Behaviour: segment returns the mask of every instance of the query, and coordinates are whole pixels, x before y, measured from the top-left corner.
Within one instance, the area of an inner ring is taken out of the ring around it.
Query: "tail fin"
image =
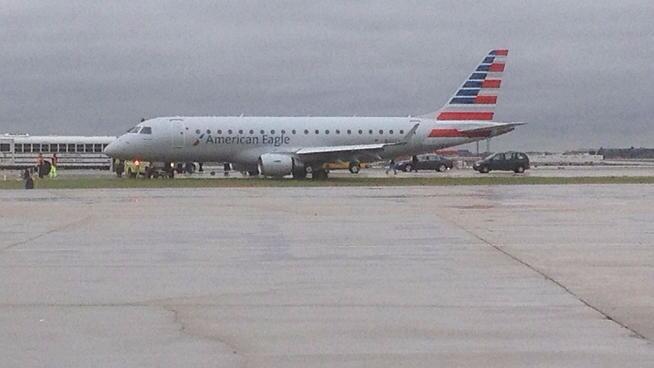
[[[505,62],[508,55],[508,49],[495,49],[490,51],[444,107],[429,117],[444,121],[453,120],[493,120],[499,91],[502,82],[502,78],[505,67]]]

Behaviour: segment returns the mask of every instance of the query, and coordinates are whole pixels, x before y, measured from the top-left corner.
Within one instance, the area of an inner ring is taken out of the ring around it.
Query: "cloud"
[[[508,1],[496,2],[461,1],[340,1],[318,2],[292,1],[187,1],[98,2],[53,0],[48,2],[6,1],[0,13],[3,26],[0,82],[2,89],[0,131],[21,131],[33,134],[118,134],[143,117],[174,115],[340,115],[408,116],[435,110],[442,105],[490,47],[512,48],[497,117],[507,121],[525,121],[530,124],[496,140],[494,147],[522,149],[558,149],[605,146],[650,146],[654,138],[649,103],[654,98],[648,73],[654,54],[652,47],[654,4],[643,1]]]

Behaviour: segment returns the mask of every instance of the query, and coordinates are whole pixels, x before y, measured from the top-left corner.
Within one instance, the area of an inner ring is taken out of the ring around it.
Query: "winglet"
[[[416,132],[420,124],[418,123],[413,126],[413,127],[402,139],[400,142],[401,143],[407,143]]]

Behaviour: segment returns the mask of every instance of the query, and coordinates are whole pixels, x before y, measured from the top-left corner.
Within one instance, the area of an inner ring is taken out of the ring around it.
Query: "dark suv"
[[[478,171],[481,173],[487,173],[493,170],[513,171],[516,173],[521,173],[530,168],[529,158],[525,153],[519,152],[505,152],[503,153],[496,153],[482,160],[477,162],[473,165],[473,169]]]
[[[402,161],[396,164],[395,167],[398,171],[399,170],[406,172],[422,170],[435,170],[441,172],[445,171],[449,169],[453,168],[453,161],[444,157],[438,155],[430,154],[428,155],[424,155],[414,156],[413,160]]]

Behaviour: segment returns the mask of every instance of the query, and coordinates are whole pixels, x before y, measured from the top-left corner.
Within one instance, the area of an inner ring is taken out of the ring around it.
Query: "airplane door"
[[[174,148],[183,148],[185,144],[185,136],[184,125],[182,120],[171,120],[172,130],[171,128],[172,136],[172,144]]]

